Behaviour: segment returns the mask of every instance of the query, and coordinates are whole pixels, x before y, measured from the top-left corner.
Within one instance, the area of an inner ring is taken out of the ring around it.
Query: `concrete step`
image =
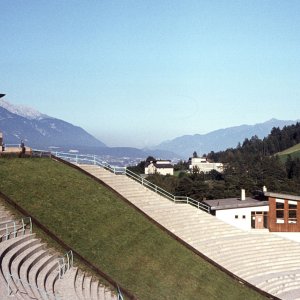
[[[51,280],[54,280],[55,276],[58,276],[58,262],[57,258],[53,258],[52,260],[47,263],[39,273],[36,280],[37,284],[39,288],[40,289],[44,291],[51,297],[52,297],[54,292],[52,287],[53,287],[54,282]],[[42,293],[40,293],[43,299],[47,300],[48,296]],[[47,288],[48,285],[48,290]]]
[[[76,293],[75,286],[75,279],[77,275],[78,269],[79,268],[74,267],[69,270],[65,274],[62,279],[57,280],[54,287],[56,294],[63,300],[79,300]]]
[[[299,268],[299,266],[295,266],[295,263],[291,262],[283,262],[285,263],[275,264],[271,265],[267,270],[260,270],[257,266],[244,270],[238,270],[233,272],[239,276],[244,276],[241,278],[250,279],[255,278],[255,277],[263,275],[266,275],[270,273],[280,272],[289,271],[293,271]]]
[[[84,298],[87,299],[91,299],[91,287],[92,277],[90,276],[85,276],[84,279],[83,286],[83,290]]]
[[[44,278],[39,275],[41,274],[39,273],[44,274],[43,269],[47,268],[48,264],[52,263],[54,259],[57,259],[52,255],[48,253],[44,256],[34,264],[30,270],[28,278],[28,282],[33,286],[39,288],[37,289],[33,289],[33,291],[35,295],[38,299],[43,299],[43,296],[45,292],[44,289]]]
[[[24,300],[30,300],[30,298],[23,286],[18,280],[18,277],[16,276],[17,272],[17,266],[14,265],[14,259],[16,259],[20,253],[25,250],[36,244],[39,241],[31,236],[31,238],[27,239],[22,239],[20,243],[19,244],[12,247],[7,251],[4,252],[1,256],[1,269],[7,280],[9,280],[11,288],[15,291],[19,291],[23,296]],[[10,273],[12,276],[14,277],[10,277]]]
[[[19,269],[19,276],[24,283],[32,284],[33,285],[32,289],[29,285],[24,285],[24,287],[29,295],[33,298],[38,294],[35,288],[33,287],[37,287],[35,283],[30,281],[30,273],[33,266],[41,259],[45,256],[47,255],[48,251],[43,247],[39,248],[33,249],[32,253],[28,256],[26,260],[25,259]]]
[[[94,300],[99,300],[98,292],[99,286],[99,281],[92,281],[91,284],[91,299]]]
[[[83,290],[83,285],[85,274],[83,272],[79,271],[78,271],[76,275],[75,282],[75,287],[77,298],[80,300],[85,300]]]
[[[294,287],[294,288],[287,291],[283,291],[278,293],[279,294],[275,295],[281,299],[290,300],[300,300],[300,286],[296,287]]]

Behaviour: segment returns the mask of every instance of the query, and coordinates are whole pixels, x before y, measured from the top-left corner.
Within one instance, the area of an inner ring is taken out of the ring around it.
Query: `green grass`
[[[0,190],[12,198],[72,247],[116,280],[123,286],[131,291],[140,299],[236,299],[265,299],[261,295],[242,285],[214,267],[186,248],[150,222],[121,200],[112,192],[80,172],[61,163],[48,159],[38,159],[0,158]]]
[[[281,152],[277,153],[277,154],[282,162],[285,163],[289,154],[293,159],[298,158],[300,158],[300,144],[298,144],[291,147]]]

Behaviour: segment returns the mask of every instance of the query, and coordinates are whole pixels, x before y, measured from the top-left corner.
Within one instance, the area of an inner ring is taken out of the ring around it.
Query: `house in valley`
[[[216,163],[208,161],[209,160],[205,157],[192,157],[190,158],[189,159],[189,170],[192,172],[194,168],[198,168],[199,172],[208,173],[213,170],[215,170],[221,173],[223,172],[223,163]]]
[[[172,175],[174,174],[174,170],[173,165],[172,165],[170,160],[156,160],[152,161],[146,162],[145,167],[145,174],[148,175],[157,173],[163,175]]]

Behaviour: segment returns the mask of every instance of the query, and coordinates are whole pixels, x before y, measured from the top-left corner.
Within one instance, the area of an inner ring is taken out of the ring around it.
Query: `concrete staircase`
[[[14,217],[4,206],[0,205],[0,237],[3,237],[0,241],[0,299],[37,300],[114,300],[118,299],[115,293],[112,293],[110,289],[100,284],[98,280],[93,280],[91,276],[87,276],[77,268],[71,267],[60,279],[58,269],[58,260],[61,255],[53,250],[49,249],[33,234],[29,232],[29,229],[23,230],[19,230],[15,233],[12,233],[21,223],[15,222],[16,225],[12,226]],[[8,295],[8,284],[9,286],[10,295]],[[7,235],[8,230],[11,234]]]
[[[176,204],[148,189],[125,175],[116,175],[96,165],[78,165],[83,169],[104,182],[157,222],[202,253],[234,274],[264,291],[282,299],[300,299],[300,244],[274,235],[268,232],[260,233],[246,232],[225,223],[211,215],[187,204]]]

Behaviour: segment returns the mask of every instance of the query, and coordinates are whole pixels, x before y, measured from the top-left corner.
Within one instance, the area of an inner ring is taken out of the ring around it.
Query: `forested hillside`
[[[273,128],[270,134],[262,140],[255,136],[246,140],[235,148],[231,148],[220,152],[211,152],[207,155],[208,159],[217,162],[223,162],[225,166],[224,174],[220,174],[214,171],[208,174],[199,173],[196,169],[192,174],[180,173],[178,177],[163,177],[156,174],[149,178],[152,181],[173,193],[177,195],[186,195],[199,200],[232,197],[239,196],[241,187],[246,189],[247,194],[254,194],[257,190],[261,190],[265,184],[269,191],[296,194],[300,194],[300,158],[288,156],[286,162],[282,163],[276,153],[300,143],[300,122],[294,125],[286,126],[282,129],[278,128]]]

